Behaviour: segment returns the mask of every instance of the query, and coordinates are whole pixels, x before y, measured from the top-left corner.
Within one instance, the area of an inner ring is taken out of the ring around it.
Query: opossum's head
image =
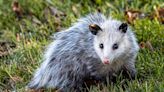
[[[119,61],[119,59],[122,59],[128,52],[130,48],[130,46],[127,34],[128,29],[128,25],[126,23],[122,23],[118,21],[114,21],[114,20],[112,21],[108,21],[102,24],[93,24],[89,25],[89,28],[91,32],[94,36],[94,44],[93,42],[95,50],[98,55],[103,63],[106,64],[111,64],[111,63]]]

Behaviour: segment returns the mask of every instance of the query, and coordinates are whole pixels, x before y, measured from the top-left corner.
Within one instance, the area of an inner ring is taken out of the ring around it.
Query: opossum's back
[[[93,53],[95,54],[93,47],[93,38],[94,38],[92,34],[91,34],[89,30],[85,29],[86,30],[81,30],[84,28],[78,28],[74,27],[76,28],[71,28],[68,30],[60,32],[55,33],[54,36],[55,41],[58,41],[59,39],[60,43],[55,44],[58,46],[55,48],[54,49],[58,50],[55,52],[67,51],[68,54],[70,50],[72,52],[69,54],[75,54],[84,52],[88,53],[88,51],[91,55]]]

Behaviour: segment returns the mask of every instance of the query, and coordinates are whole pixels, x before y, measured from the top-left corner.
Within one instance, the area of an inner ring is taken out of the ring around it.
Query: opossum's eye
[[[113,47],[112,46],[113,50],[118,49],[118,44],[116,43],[112,45],[114,46]]]
[[[104,46],[101,42],[101,44],[99,44],[99,46],[102,50],[104,47]]]
[[[128,27],[127,23],[123,23],[119,26],[119,30],[124,33],[126,33]]]
[[[96,24],[90,24],[89,27],[89,29],[93,35],[96,35],[98,32],[99,31],[102,29]]]

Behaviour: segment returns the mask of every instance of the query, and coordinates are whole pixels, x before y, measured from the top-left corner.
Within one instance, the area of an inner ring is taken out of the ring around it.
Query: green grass
[[[79,18],[91,12],[95,12],[99,9],[101,12],[107,16],[111,16],[115,18],[126,22],[124,14],[125,9],[129,9],[138,10],[145,13],[152,14],[157,7],[164,7],[164,3],[163,0],[128,0],[123,1],[117,0],[93,0],[93,2],[89,0],[71,0],[73,1],[65,0],[18,0],[23,10],[24,14],[21,20],[18,19],[13,11],[11,6],[13,1],[11,0],[0,0],[0,42],[4,41],[5,42],[12,42],[16,44],[16,47],[10,49],[8,54],[0,57],[0,91],[13,91],[24,92],[26,88],[25,87],[30,80],[35,69],[40,65],[45,48],[52,40],[51,38],[52,34],[56,32],[58,27],[61,28],[68,28],[74,22]],[[133,25],[131,25],[138,39],[138,43],[143,42],[150,42],[153,49],[152,51],[149,46],[144,47],[146,48],[141,49],[138,55],[137,60],[136,66],[138,71],[138,77],[135,81],[131,81],[123,80],[128,82],[124,91],[122,87],[122,80],[118,80],[116,84],[112,85],[112,84],[106,87],[104,85],[104,91],[115,92],[129,91],[130,92],[164,92],[164,25],[155,18],[151,19],[149,17],[135,20]],[[52,6],[65,13],[66,15],[65,17],[61,17],[61,22],[58,22],[56,18],[50,14],[46,14],[49,18],[45,18],[45,13],[44,12],[45,8],[51,6]],[[89,90],[92,92],[98,92],[100,91],[99,87],[94,87]],[[31,20],[34,18],[40,22],[35,23]],[[33,14],[31,17],[29,14],[31,11]]]

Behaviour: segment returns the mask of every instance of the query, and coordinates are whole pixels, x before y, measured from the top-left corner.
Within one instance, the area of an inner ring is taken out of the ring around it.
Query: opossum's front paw
[[[130,73],[130,79],[134,80],[135,79],[137,74],[136,70],[131,72]]]
[[[134,80],[135,79],[137,74],[136,70],[129,71],[127,70],[123,70],[122,74],[124,74],[122,75],[131,80]]]

